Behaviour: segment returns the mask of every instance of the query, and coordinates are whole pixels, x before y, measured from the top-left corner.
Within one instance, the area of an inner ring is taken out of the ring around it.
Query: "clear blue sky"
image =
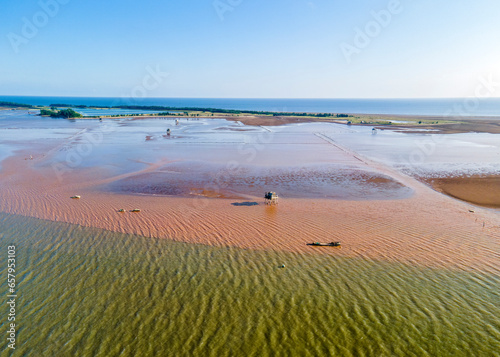
[[[401,0],[398,13],[393,14],[385,27],[371,26],[373,37],[361,48],[354,45],[355,27],[364,31],[373,17],[371,12],[387,9],[391,0],[357,1],[311,0],[219,0],[224,4],[235,4],[220,17],[212,0],[65,0],[45,18],[38,0],[2,0],[0,18],[0,95],[128,96],[142,84],[145,77],[148,81],[147,97],[332,98],[460,97],[473,96],[479,77],[491,75],[500,81],[500,2],[496,0],[459,1]],[[168,72],[168,76],[156,82],[148,78],[148,68]],[[23,30],[24,18],[35,24],[36,35]],[[344,54],[345,48],[356,49],[348,62]],[[47,3],[58,0],[41,0]]]

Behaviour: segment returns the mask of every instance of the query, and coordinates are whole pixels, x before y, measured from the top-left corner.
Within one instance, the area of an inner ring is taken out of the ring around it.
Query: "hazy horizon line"
[[[361,99],[366,100],[406,100],[423,99],[427,100],[438,99],[460,99],[477,98],[476,96],[460,97],[171,97],[157,97],[159,96],[144,97],[136,98],[138,97],[115,96],[84,96],[80,95],[76,96],[58,95],[34,95],[24,94],[20,95],[4,94],[0,94],[0,97],[33,97],[48,98],[52,97],[71,98],[114,98],[133,99],[138,101],[146,99],[247,99],[270,100],[306,99],[325,100],[335,100],[339,99],[346,100],[357,100]],[[477,99],[500,99],[500,96],[491,96]]]

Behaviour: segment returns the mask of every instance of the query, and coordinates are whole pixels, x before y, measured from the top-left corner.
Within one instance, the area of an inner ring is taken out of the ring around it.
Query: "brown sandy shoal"
[[[448,134],[469,133],[473,132],[482,133],[500,134],[500,121],[472,120],[465,120],[461,123],[436,124],[432,125],[405,125],[375,126],[379,129],[383,129],[399,131],[403,131],[408,134],[417,133],[422,133],[419,131],[413,129],[435,130],[438,134]]]
[[[426,178],[422,180],[430,185],[436,190],[449,196],[481,206],[493,208],[500,208],[500,176],[496,175],[485,176],[477,175],[472,176],[465,176],[438,178]]]
[[[369,121],[387,121],[391,120],[410,121],[408,124],[396,123],[389,125],[363,124],[351,124],[354,126],[366,126],[389,130],[403,130],[408,133],[421,133],[418,131],[412,132],[412,129],[427,130],[435,130],[441,134],[446,134],[467,133],[471,132],[500,134],[500,117],[462,117],[458,118],[446,116],[397,115],[371,114],[353,114],[349,113],[357,118]],[[312,117],[268,116],[251,115],[233,116],[217,115],[217,118],[221,118],[232,121],[238,121],[248,126],[277,126],[296,123],[325,122],[345,124],[349,118],[345,119],[339,118],[325,118],[321,117],[317,118]],[[442,123],[434,124],[417,124],[419,120],[426,121],[436,121]],[[210,116],[205,119],[211,119]]]
[[[404,182],[416,190],[416,194],[409,199],[378,201],[356,201],[317,199],[282,199],[277,207],[266,206],[260,197],[247,197],[244,201],[258,202],[254,206],[236,205],[234,199],[217,199],[170,197],[143,195],[115,194],[96,191],[93,182],[101,169],[74,170],[60,183],[49,169],[37,168],[37,160],[23,160],[23,153],[3,161],[0,176],[0,211],[9,213],[139,235],[209,245],[333,255],[399,262],[434,267],[442,267],[472,270],[477,269],[496,274],[500,272],[499,261],[500,217],[490,210],[476,209],[476,213],[469,213],[467,204],[439,194],[418,181],[407,177]],[[326,249],[305,245],[315,241],[329,242],[334,240],[342,242],[342,249]],[[69,199],[75,194],[82,195],[80,200]],[[129,212],[135,208],[141,209],[140,213]],[[124,208],[123,214],[117,211]]]
[[[385,125],[367,124],[351,124],[354,126],[364,126],[375,127],[379,129],[400,131],[403,130],[407,133],[421,133],[417,130],[434,130],[440,134],[446,134],[467,133],[472,132],[500,134],[500,118],[495,119],[482,117],[480,118],[460,118],[460,121],[449,117],[427,116],[407,116],[385,115],[356,115],[362,118],[369,118],[374,121],[393,120],[408,120],[413,122],[418,120],[437,121],[448,121],[448,123],[440,124],[418,124],[414,123]],[[232,117],[217,116],[234,121],[239,121],[246,125],[271,126],[276,126],[294,123],[321,122],[339,123],[344,124],[345,120],[321,118],[309,118],[285,117],[250,116]]]
[[[352,126],[364,126],[375,127],[379,129],[401,131],[408,133],[422,133],[418,130],[434,130],[440,134],[451,134],[477,132],[478,133],[485,133],[500,134],[500,117],[475,117],[457,118],[442,116],[388,115],[352,114],[357,118],[369,121],[388,121],[390,120],[411,121],[407,124],[400,123],[388,125],[366,124],[353,123]],[[325,122],[332,123],[345,124],[347,120],[339,118],[277,116],[241,115],[242,116],[230,115],[218,115],[215,117],[197,117],[188,119],[225,119],[231,121],[240,122],[247,126],[277,126],[298,123]],[[436,124],[416,124],[419,120],[445,122]],[[135,120],[150,119],[155,117],[136,117]]]

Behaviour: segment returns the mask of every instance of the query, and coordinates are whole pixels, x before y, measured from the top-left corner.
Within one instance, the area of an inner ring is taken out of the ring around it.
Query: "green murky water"
[[[17,247],[18,285],[17,318],[18,330],[16,351],[7,349],[7,304],[2,303],[0,328],[3,334],[0,356],[308,356],[494,356],[500,348],[500,277],[482,274],[420,268],[399,264],[350,259],[191,245],[127,235],[16,216],[0,215],[1,296],[5,303],[7,293],[6,274],[7,246],[13,244]]]

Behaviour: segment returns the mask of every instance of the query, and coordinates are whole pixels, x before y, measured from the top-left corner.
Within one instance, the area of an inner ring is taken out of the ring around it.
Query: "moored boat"
[[[322,243],[318,242],[314,242],[312,243],[308,243],[308,245],[317,246],[341,246],[341,243],[339,242]]]

